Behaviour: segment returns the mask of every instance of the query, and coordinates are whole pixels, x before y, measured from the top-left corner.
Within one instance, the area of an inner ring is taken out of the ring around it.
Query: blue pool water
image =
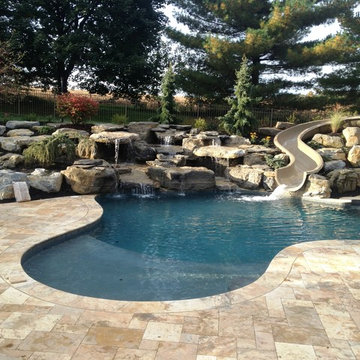
[[[104,216],[99,226],[92,231],[24,257],[23,266],[26,272],[35,279],[52,287],[78,294],[111,299],[144,301],[184,299],[214,295],[238,288],[254,281],[263,273],[275,255],[287,246],[304,241],[340,239],[360,239],[359,209],[341,210],[321,207],[313,204],[305,205],[298,200],[288,199],[269,201],[263,197],[240,194],[200,194],[184,196],[170,195],[143,198],[128,195],[105,196],[98,199],[104,210]]]

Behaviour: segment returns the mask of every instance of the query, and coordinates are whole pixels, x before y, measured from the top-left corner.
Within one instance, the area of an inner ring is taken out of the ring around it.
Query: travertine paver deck
[[[326,241],[301,244],[285,249],[274,259],[265,275],[256,282],[239,290],[213,297],[183,301],[161,302],[123,302],[88,298],[62,292],[38,283],[27,276],[23,271],[20,264],[22,254],[32,246],[47,239],[82,227],[99,219],[102,211],[91,196],[52,199],[16,204],[0,204],[0,359],[63,360],[111,360],[128,359],[186,360],[295,359],[360,359],[360,242]]]

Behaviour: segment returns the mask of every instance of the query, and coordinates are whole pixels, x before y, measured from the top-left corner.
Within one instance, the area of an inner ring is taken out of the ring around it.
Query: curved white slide
[[[290,162],[287,166],[280,168],[275,171],[275,177],[278,185],[285,185],[287,191],[295,191],[300,189],[304,184],[308,174],[317,173],[322,169],[324,163],[322,157],[313,149],[307,145],[302,141],[311,137],[323,127],[327,127],[331,124],[329,120],[322,120],[320,121],[315,121],[293,126],[279,133],[274,140],[275,145],[289,156]]]
[[[318,173],[322,168],[324,164],[322,157],[312,148],[305,144],[304,140],[311,138],[315,134],[319,132],[325,133],[329,131],[331,120],[320,120],[297,125],[282,131],[275,137],[274,142],[276,146],[290,157],[290,162],[287,166],[277,169],[275,173],[275,177],[278,184],[286,186],[286,191],[296,191],[302,188],[306,180],[308,174]],[[341,122],[348,122],[355,121],[354,126],[359,126],[360,117],[354,117],[344,118]]]

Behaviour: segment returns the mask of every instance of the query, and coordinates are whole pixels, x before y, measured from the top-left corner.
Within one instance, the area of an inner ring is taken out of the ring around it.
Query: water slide
[[[278,185],[285,185],[287,191],[295,191],[301,189],[305,182],[308,174],[318,173],[322,168],[324,164],[322,157],[312,148],[305,144],[304,140],[311,138],[316,133],[328,130],[330,124],[330,120],[322,120],[320,121],[314,121],[296,125],[280,132],[275,138],[274,141],[275,145],[289,156],[290,160],[289,164],[287,166],[277,169],[275,173],[275,177]]]
[[[296,191],[302,188],[306,180],[308,174],[313,174],[319,172],[322,168],[324,164],[322,157],[313,149],[307,145],[306,145],[304,141],[309,139],[317,133],[326,133],[330,131],[330,120],[322,120],[318,121],[313,121],[291,127],[279,133],[274,140],[275,145],[289,156],[290,160],[289,164],[287,166],[277,169],[275,173],[275,177],[278,184],[286,186],[286,191]],[[341,122],[350,122],[349,126],[359,126],[360,117],[351,117],[349,118],[344,118]],[[351,121],[355,122],[351,125]]]

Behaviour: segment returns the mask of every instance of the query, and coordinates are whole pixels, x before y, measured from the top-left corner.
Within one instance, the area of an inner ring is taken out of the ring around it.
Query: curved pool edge
[[[74,235],[99,221],[103,212],[102,208],[96,201],[94,195],[87,195],[34,201],[29,203],[13,204],[4,204],[0,206],[7,208],[6,214],[17,218],[16,223],[18,227],[13,232],[18,236],[9,237],[8,246],[2,245],[0,257],[0,277],[14,290],[20,291],[23,295],[54,304],[76,308],[91,310],[149,313],[207,310],[217,307],[226,307],[256,298],[264,295],[280,286],[287,278],[297,258],[307,251],[322,248],[332,248],[339,249],[347,245],[347,241],[339,240],[307,242],[290,246],[282,250],[276,255],[263,275],[256,281],[244,287],[222,294],[202,298],[183,300],[148,302],[138,302],[111,300],[76,295],[52,288],[38,282],[27,275],[21,265],[22,257],[35,246],[40,246],[45,242],[53,241]],[[351,244],[360,244],[360,241],[351,241]]]

